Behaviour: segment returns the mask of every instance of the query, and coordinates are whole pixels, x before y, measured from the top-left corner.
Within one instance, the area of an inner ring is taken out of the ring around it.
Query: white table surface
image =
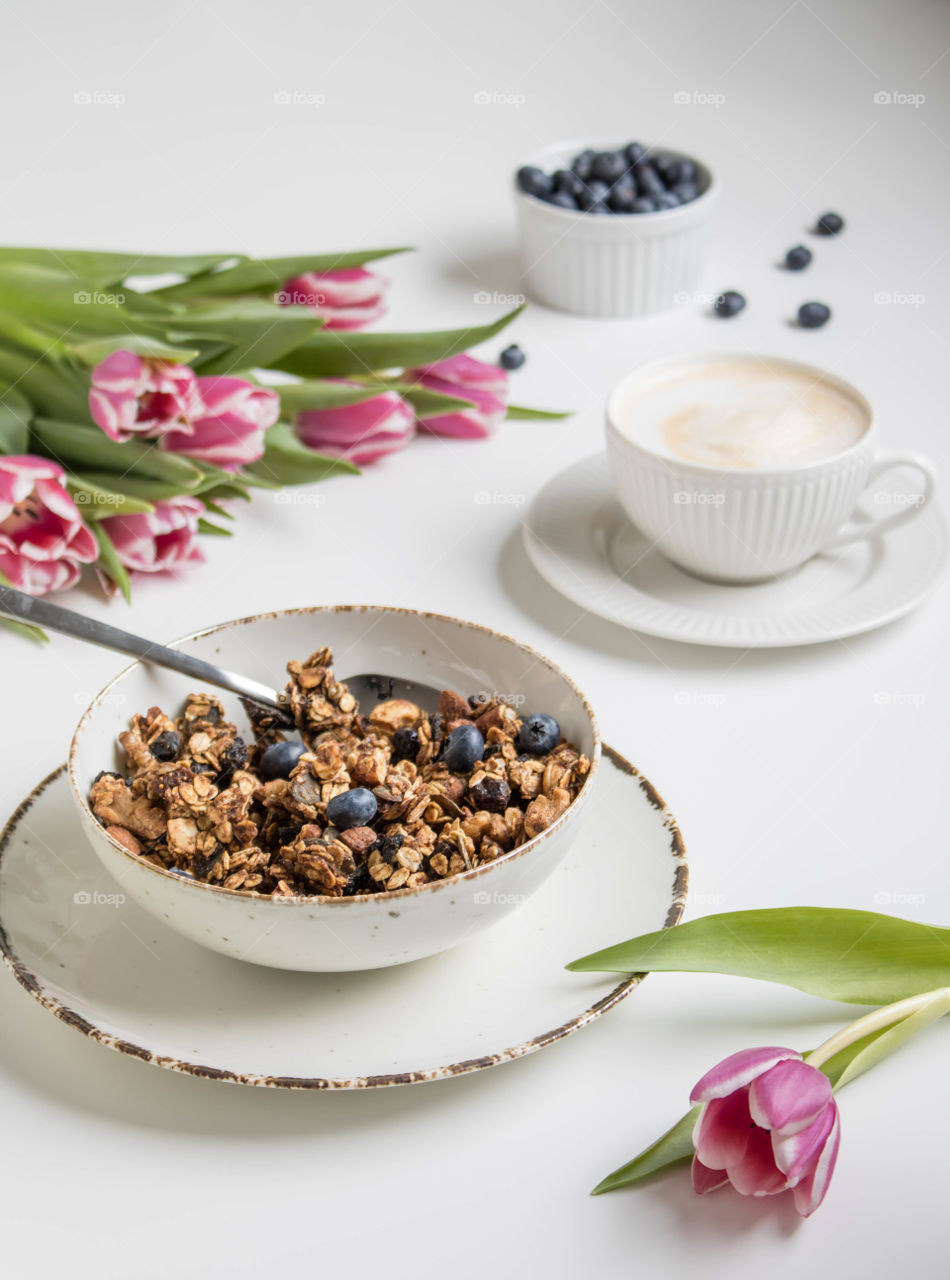
[[[208,564],[181,583],[140,584],[131,610],[76,591],[65,602],[160,639],[257,610],[342,600],[402,604],[467,616],[523,637],[572,671],[599,709],[604,733],[653,779],[680,819],[692,865],[691,913],[805,902],[886,909],[945,924],[950,911],[946,853],[947,591],[900,623],[856,640],[776,653],[710,650],[645,639],[581,613],[535,577],[520,546],[518,502],[476,503],[478,492],[530,497],[549,476],[599,447],[604,393],[634,363],[672,351],[744,349],[811,358],[857,380],[877,406],[887,443],[925,450],[947,471],[949,17],[944,5],[675,0],[456,4],[440,0],[291,3],[13,3],[0,8],[0,86],[6,120],[0,212],[5,243],[278,253],[410,242],[421,251],[391,264],[393,328],[478,323],[501,311],[476,295],[520,293],[507,182],[521,156],[548,139],[609,133],[681,145],[714,163],[726,184],[706,285],[744,290],[750,306],[730,327],[688,308],[652,321],[582,321],[534,307],[512,331],[530,358],[512,384],[518,402],[578,409],[564,424],[508,423],[489,444],[425,440],[358,478],[314,488],[321,504],[254,501],[232,541],[211,543]],[[226,1087],[165,1073],[90,1045],[0,978],[0,1256],[9,1277],[468,1276],[542,1274],[552,1277],[894,1275],[910,1249],[917,1276],[946,1275],[946,1029],[938,1026],[842,1095],[844,1138],[827,1204],[806,1224],[784,1202],[694,1197],[685,1175],[595,1200],[586,1191],[681,1114],[690,1085],[714,1060],[751,1043],[816,1044],[852,1011],[777,987],[721,978],[658,975],[604,1021],[530,1059],[473,1078],[363,1095],[315,1096]],[[44,653],[0,635],[6,752],[0,782],[5,811],[62,758],[81,705],[117,668],[114,657],[56,639]],[[806,298],[828,300],[836,314],[824,331],[798,332],[786,320]],[[774,269],[785,248],[804,239],[817,248],[815,265],[801,277]],[[849,219],[836,242],[807,240],[806,226],[827,207]]]

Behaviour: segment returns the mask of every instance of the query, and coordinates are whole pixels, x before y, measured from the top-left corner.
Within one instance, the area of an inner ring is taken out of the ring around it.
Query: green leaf
[[[458,397],[434,391],[418,383],[402,383],[397,381],[387,384],[389,389],[397,391],[414,409],[418,418],[431,417],[472,408],[475,402]]]
[[[137,499],[147,506],[156,502],[182,495],[183,489],[179,483],[160,480],[130,473],[120,476],[110,473],[83,472],[83,477],[86,483],[95,488],[106,488],[111,484],[121,483],[123,493],[133,500]],[[196,494],[196,489],[188,489],[188,495]]]
[[[833,908],[791,907],[711,915],[621,943],[578,960],[567,966],[572,971],[675,971],[724,973],[779,982],[828,999],[854,1003],[881,1005],[950,984],[950,930],[871,912]]]
[[[117,350],[130,351],[144,358],[153,358],[188,363],[200,355],[197,349],[187,349],[169,344],[156,338],[140,335],[125,333],[113,337],[96,339],[69,346],[67,353],[91,369]]]
[[[510,404],[507,408],[506,417],[513,420],[562,420],[572,416],[573,411],[552,411]]]
[[[72,334],[102,334],[112,336],[126,328],[131,332],[136,332],[136,323],[132,314],[126,310],[122,293],[87,286],[86,282],[61,272],[30,264],[14,264],[8,261],[0,263],[0,310],[10,312],[39,329],[48,329],[56,339]]]
[[[234,260],[238,255],[207,254],[203,255],[155,255],[87,250],[0,246],[0,266],[9,264],[33,266],[56,271],[82,282],[99,287],[117,284],[129,276],[145,276],[157,274],[181,274],[189,276]]]
[[[91,527],[98,544],[100,554],[97,565],[104,574],[114,582],[121,592],[127,603],[131,603],[131,581],[127,571],[120,561],[113,542],[108,534],[98,522]]]
[[[32,425],[32,432],[42,451],[60,462],[86,470],[114,472],[123,478],[123,492],[129,477],[139,477],[163,481],[179,493],[195,489],[203,480],[205,473],[196,465],[184,457],[160,449],[155,442],[128,441],[120,443],[112,440],[98,427],[74,422],[64,422],[39,417]],[[113,487],[118,482],[113,475]]]
[[[67,486],[85,520],[94,521],[120,514],[127,515],[152,512],[154,508],[150,503],[123,492],[104,487],[91,476],[79,472],[66,475]]]
[[[379,394],[384,388],[379,385],[370,384],[350,385],[345,383],[326,380],[306,380],[297,382],[278,385],[271,387],[280,394],[282,417],[293,417],[301,411],[337,408],[362,402]]]
[[[819,1066],[829,1078],[836,1089],[844,1086],[901,1047],[908,1040],[950,1011],[950,990],[942,989],[934,992],[932,999],[918,1009],[891,1025],[874,1030],[860,1040],[856,1041]]]
[[[29,447],[29,426],[32,416],[32,409],[28,400],[16,389],[8,387],[0,389],[0,454],[22,454],[27,452]]]
[[[411,333],[342,332],[322,329],[295,350],[276,360],[272,367],[304,377],[320,377],[370,373],[431,363],[447,358],[498,335],[524,308],[518,308],[490,324],[460,329]]]
[[[40,628],[31,624],[25,623],[17,619],[0,616],[0,623],[12,632],[37,643],[45,643],[49,642],[49,636]],[[0,572],[0,584],[10,587],[14,585],[6,575]]]
[[[267,368],[322,329],[322,319],[302,309],[281,307],[267,301],[255,299],[240,299],[226,304],[197,307],[178,317],[168,326],[167,335],[176,341],[197,338],[210,339],[216,344],[197,358],[194,366],[203,374],[235,374],[252,367]]]
[[[203,296],[229,296],[267,291],[275,295],[290,278],[308,272],[319,273],[361,266],[409,250],[401,248],[373,249],[343,253],[330,253],[256,259],[244,259],[232,267],[172,286],[160,291],[162,296],[178,300]]]
[[[203,518],[199,518],[197,525],[198,533],[216,536],[229,537],[233,536],[233,531],[217,525]]]
[[[694,1152],[692,1134],[702,1106],[696,1105],[670,1129],[632,1160],[604,1178],[593,1190],[591,1194],[597,1195],[644,1180],[662,1169],[690,1162]]]
[[[322,455],[307,448],[300,442],[287,423],[279,422],[265,432],[265,453],[260,460],[244,468],[245,472],[261,477],[280,486],[305,484],[318,481],[332,475],[343,474],[358,474],[359,469],[346,460]]]

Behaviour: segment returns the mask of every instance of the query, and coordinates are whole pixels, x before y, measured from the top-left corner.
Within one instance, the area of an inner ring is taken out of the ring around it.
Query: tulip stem
[[[832,1036],[806,1057],[811,1066],[819,1067],[844,1049],[874,1032],[895,1024],[920,1011],[934,1006],[931,1011],[938,1017],[950,1011],[950,986],[913,996],[877,1009],[853,1022]]]

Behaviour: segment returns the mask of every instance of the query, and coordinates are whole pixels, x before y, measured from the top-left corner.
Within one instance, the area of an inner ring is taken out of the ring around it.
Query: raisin
[[[178,759],[182,749],[182,740],[181,735],[174,731],[166,731],[161,734],[150,744],[149,749],[153,757],[160,762],[170,762]]]
[[[397,833],[392,835],[385,835],[380,838],[378,842],[378,848],[381,856],[386,862],[391,864],[396,854],[401,847],[405,840],[405,834]]]
[[[395,733],[392,740],[393,750],[393,758],[397,761],[405,759],[415,760],[420,748],[420,743],[417,731],[412,728],[399,728]]]
[[[510,789],[508,783],[502,779],[486,776],[476,784],[470,787],[468,793],[471,800],[477,809],[497,813],[504,812],[510,800]]]

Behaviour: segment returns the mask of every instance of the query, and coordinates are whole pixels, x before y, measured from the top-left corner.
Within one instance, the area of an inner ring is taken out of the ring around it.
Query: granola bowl
[[[89,794],[103,773],[117,779],[138,751],[154,766],[138,738],[129,744],[129,720],[152,741],[163,726],[188,726],[157,712],[201,714],[209,701],[186,676],[136,662],[115,677],[94,699],[77,726],[69,756],[70,785],[85,835],[122,892],[183,936],[220,954],[260,965],[299,971],[358,971],[387,967],[438,954],[494,924],[522,904],[556,869],[576,836],[600,759],[601,743],[593,710],[573,681],[547,658],[499,632],[441,615],[375,606],[321,606],[242,618],[184,637],[173,646],[280,689],[290,660],[333,650],[336,702],[346,710],[346,676],[375,671],[440,689],[464,691],[473,706],[501,707],[485,732],[488,773],[534,769],[536,805],[545,805],[544,795],[560,796],[533,825],[528,815],[532,801],[522,800],[522,817],[510,810],[510,825],[521,833],[507,841],[497,833],[503,815],[475,814],[467,793],[454,805],[440,796],[446,771],[432,748],[432,765],[391,767],[391,779],[376,787],[382,816],[373,823],[379,841],[357,869],[372,891],[342,887],[344,873],[333,860],[332,850],[347,858],[368,826],[340,832],[329,822],[321,796],[353,786],[375,757],[385,758],[391,748],[379,730],[373,750],[374,715],[360,715],[351,738],[342,727],[319,737],[346,739],[346,784],[323,784],[313,738],[291,778],[308,769],[316,779],[306,797],[318,807],[296,816],[297,836],[276,855],[261,851],[250,835],[230,864],[244,868],[273,859],[252,876],[210,872],[218,881],[199,878],[216,855],[198,863],[198,878],[169,864],[169,852],[161,838],[150,845],[92,812]],[[536,762],[505,743],[512,708],[554,717],[560,727],[560,750]],[[432,823],[448,823],[465,860],[448,863],[420,817],[414,827],[405,777],[423,784],[431,774]],[[238,769],[229,785],[254,791],[258,823],[274,822],[271,805],[292,805],[285,782],[265,786]],[[378,848],[384,833],[408,831],[394,889],[386,889]],[[217,692],[216,721],[253,743],[247,716],[237,697]],[[326,883],[331,892],[301,892],[292,872],[309,875],[314,865],[328,879],[306,882],[306,889]],[[298,661],[291,681],[314,680],[314,667]],[[128,789],[149,806],[140,777]],[[580,763],[567,781],[562,757]],[[425,741],[432,716],[418,730]],[[288,881],[273,882],[286,865]],[[252,762],[266,743],[251,747]],[[412,849],[427,836],[419,858]],[[203,779],[184,770],[195,787]],[[199,813],[198,828],[211,825]]]

